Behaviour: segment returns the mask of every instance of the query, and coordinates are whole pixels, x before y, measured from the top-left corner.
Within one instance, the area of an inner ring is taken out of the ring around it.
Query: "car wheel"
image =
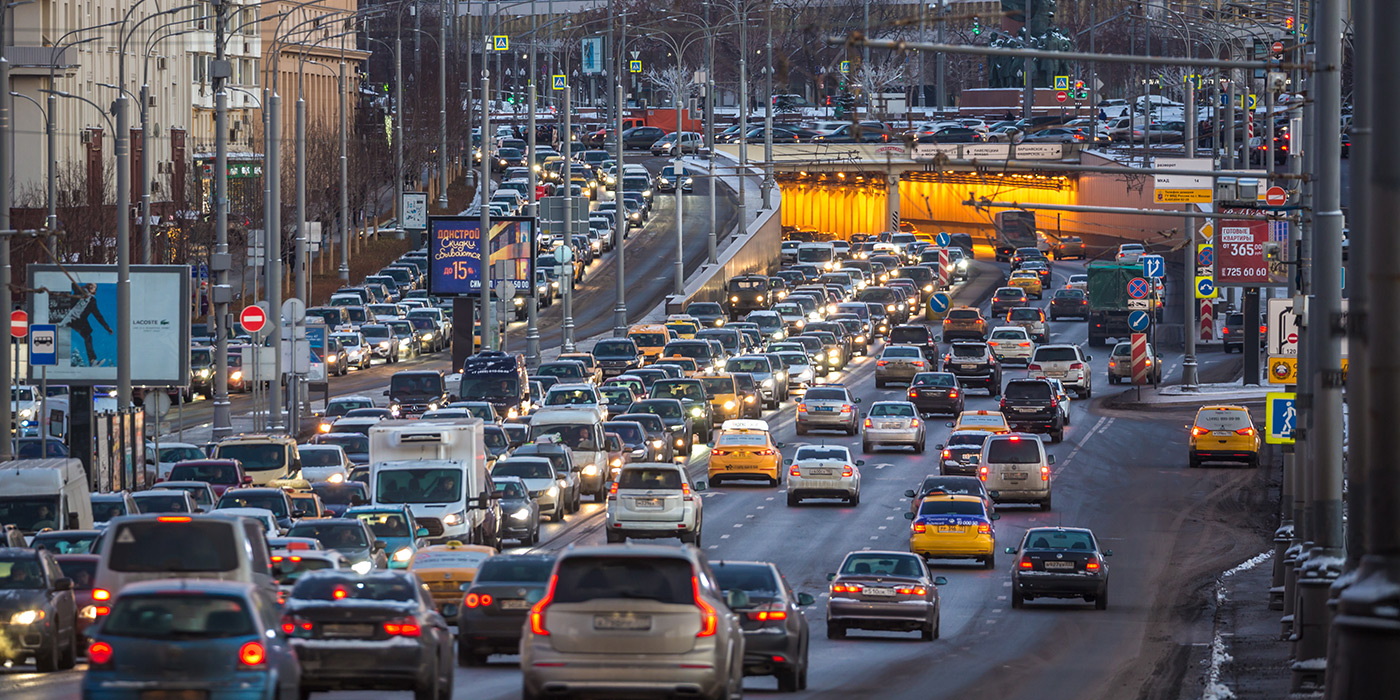
[[[849,505],[853,507],[859,506],[860,502],[860,494],[858,490],[854,495],[847,499]]]
[[[988,556],[983,558],[982,563],[986,569],[995,569],[995,552],[994,552]]]
[[[1108,382],[1110,385],[1114,385],[1118,383],[1116,378],[1115,376],[1110,374],[1108,377]]]
[[[885,387],[885,382],[877,378],[875,381],[875,385],[877,389],[881,389]]]
[[[76,664],[78,637],[76,630],[74,630],[68,644],[63,645],[60,655],[59,664],[59,668],[65,670],[72,669]]]
[[[611,544],[614,543],[624,543],[626,540],[625,534],[609,530],[606,533],[606,542]]]
[[[872,453],[872,444],[867,441],[863,441],[862,448],[863,452],[868,453]]]
[[[935,624],[930,622],[926,622],[921,629],[921,641],[933,641],[936,637]]]
[[[1063,442],[1064,438],[1064,432],[1062,427],[1061,429],[1053,432],[1051,438],[1052,443],[1058,443]]]
[[[1044,500],[1040,502],[1039,506],[1042,511],[1047,511],[1051,510],[1052,504],[1052,498],[1048,495]]]
[[[35,655],[35,660],[36,670],[41,673],[49,673],[57,671],[60,667],[60,657],[61,653],[58,640],[54,639],[50,645],[46,648],[41,648]]]
[[[925,451],[925,443],[922,439],[914,445],[914,450],[915,454],[923,454]]]
[[[1095,608],[1098,610],[1106,610],[1108,603],[1108,597],[1107,590],[1106,588],[1095,597]]]
[[[799,505],[801,500],[799,496],[793,492],[789,491],[787,498],[787,506],[792,507]]]
[[[1019,609],[1023,607],[1023,597],[1020,591],[1013,585],[1013,589],[1011,599],[1011,605],[1013,609]]]
[[[1197,455],[1191,454],[1189,457],[1189,467],[1193,469],[1201,467],[1201,461]]]
[[[486,661],[486,655],[478,654],[473,651],[461,640],[458,641],[458,665],[461,667],[474,667],[484,665]]]
[[[829,639],[836,640],[845,639],[847,630],[843,624],[834,622],[828,622],[827,627],[827,638]]]
[[[564,507],[561,505],[557,505],[551,517],[551,521],[556,523],[563,521],[565,513],[564,512]]]

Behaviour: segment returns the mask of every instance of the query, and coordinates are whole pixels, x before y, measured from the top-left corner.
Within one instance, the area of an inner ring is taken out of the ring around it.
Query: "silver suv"
[[[1073,389],[1079,398],[1089,398],[1092,394],[1092,376],[1089,362],[1093,356],[1085,354],[1077,345],[1063,344],[1038,346],[1027,368],[1029,378],[1038,378],[1059,379],[1066,388]]]
[[[1048,455],[1038,436],[1026,433],[992,435],[985,442],[978,460],[978,475],[996,503],[1037,503],[1042,510],[1050,510],[1052,502],[1051,493],[1052,476],[1050,466],[1055,463],[1054,455]]]
[[[819,385],[810,388],[798,403],[797,410],[796,430],[798,435],[805,435],[809,429],[840,429],[853,436],[858,433],[860,422],[855,406],[860,403],[860,399],[851,397],[846,387],[839,385]]]
[[[659,538],[678,537],[683,542],[700,546],[703,522],[702,501],[697,493],[706,489],[706,482],[696,481],[693,486],[683,466],[664,463],[644,463],[625,466],[611,487],[607,500],[606,538],[609,543],[623,542],[630,538]]]
[[[667,697],[728,698],[742,695],[745,642],[738,616],[730,610],[746,606],[744,591],[732,591],[729,598],[719,590],[714,573],[699,550],[656,545],[582,547],[565,551],[556,564],[545,596],[531,608],[520,643],[523,699],[583,694],[607,697],[638,694]]]

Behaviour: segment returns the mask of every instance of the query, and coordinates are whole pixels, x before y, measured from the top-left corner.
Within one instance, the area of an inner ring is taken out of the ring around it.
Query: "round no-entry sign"
[[[1285,204],[1287,200],[1287,193],[1282,187],[1276,186],[1272,186],[1266,192],[1266,203],[1270,206],[1281,206]]]
[[[11,325],[10,334],[15,338],[22,338],[27,336],[29,331],[29,318],[27,313],[23,310],[13,310],[10,316],[10,321]]]
[[[261,308],[255,305],[248,305],[240,312],[239,321],[240,325],[249,333],[256,334],[260,332],[266,324],[267,320],[266,312]]]
[[[1271,44],[1271,49],[1274,54],[1281,54],[1284,48],[1284,44],[1280,41],[1276,41]]]
[[[1056,98],[1059,103],[1063,103],[1067,101],[1068,96],[1065,91],[1060,91],[1056,93]]]

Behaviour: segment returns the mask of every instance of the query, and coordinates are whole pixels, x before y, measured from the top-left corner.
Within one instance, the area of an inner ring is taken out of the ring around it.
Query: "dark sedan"
[[[622,136],[624,149],[647,149],[656,142],[666,136],[667,132],[661,128],[649,126],[637,126],[622,132]]]
[[[1049,319],[1055,321],[1067,317],[1073,317],[1087,319],[1089,314],[1089,307],[1085,291],[1071,288],[1057,289],[1049,303]]]
[[[1021,608],[1024,602],[1040,597],[1051,598],[1081,598],[1087,602],[1093,602],[1098,610],[1106,609],[1108,601],[1108,569],[1106,558],[1112,555],[1111,550],[1102,550],[1091,530],[1076,528],[1030,528],[1025,534],[1018,549],[1009,547],[1004,551],[1017,556],[1012,567],[1012,608]]]
[[[910,499],[909,512],[916,512],[925,497],[932,495],[979,495],[988,507],[988,513],[995,511],[994,494],[987,491],[983,482],[977,476],[960,476],[926,475],[917,489],[905,491],[904,495]]]
[[[5,621],[0,627],[0,661],[8,666],[12,663],[22,663],[29,657],[34,658],[36,670],[42,673],[73,668],[78,648],[79,635],[72,579],[64,576],[48,550],[0,548],[0,619]]]
[[[982,446],[991,433],[979,430],[961,430],[950,433],[947,444],[936,446],[940,451],[940,474],[947,476],[956,476],[977,477],[977,464],[973,457],[980,457]]]
[[[499,533],[500,539],[515,539],[523,546],[533,546],[539,542],[540,514],[538,502],[530,496],[530,492],[523,480],[517,477],[500,476],[493,480],[493,486],[500,499],[500,508],[504,518]]]
[[[302,666],[301,693],[346,689],[413,690],[417,698],[444,698],[453,696],[453,634],[416,577],[404,572],[379,572],[362,576],[343,571],[324,570],[306,574],[296,583],[285,605],[282,625]]]
[[[556,557],[546,554],[520,554],[491,557],[484,562],[466,591],[457,616],[458,664],[462,666],[483,665],[491,654],[518,654],[522,630],[531,607],[544,596]]]
[[[848,553],[837,573],[828,574],[830,596],[827,613],[827,635],[829,639],[844,639],[849,628],[893,631],[919,631],[923,641],[934,641],[940,634],[940,600],[937,586],[947,584],[944,577],[932,577],[923,558],[908,552],[866,550]]]
[[[922,415],[945,413],[955,416],[963,412],[965,399],[959,382],[956,376],[949,372],[922,372],[915,375],[911,381],[907,394],[908,399]]]
[[[814,604],[814,597],[806,593],[795,593],[775,565],[767,562],[739,562],[717,561],[711,564],[717,583],[739,618],[744,635],[744,675],[749,676],[775,675],[780,692],[793,692],[807,688],[809,638],[809,626],[802,608]]]
[[[301,521],[287,532],[289,537],[309,537],[320,541],[323,547],[340,552],[352,569],[359,573],[367,573],[373,569],[385,569],[388,565],[384,543],[376,538],[365,522],[357,518],[341,518],[311,519]]]

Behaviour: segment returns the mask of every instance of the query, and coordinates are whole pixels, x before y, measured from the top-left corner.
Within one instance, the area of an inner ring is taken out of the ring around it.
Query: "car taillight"
[[[1235,431],[1236,435],[1248,436],[1250,437],[1254,436],[1255,432],[1254,428],[1250,427],[1242,428]]]
[[[1018,565],[1020,569],[1032,569],[1034,565],[1029,557],[1023,556],[1019,561]]]
[[[1112,360],[1110,360],[1108,365],[1111,369],[1112,368],[1116,367],[1116,361]]]
[[[91,644],[88,649],[88,659],[90,667],[96,667],[105,666],[111,662],[113,654],[113,648],[106,642],[98,641]]]
[[[787,611],[779,604],[773,604],[761,609],[747,612],[747,617],[752,620],[763,622],[787,619]]]
[[[111,599],[111,593],[105,589],[95,588],[92,592],[92,599],[95,601],[107,601]]]
[[[711,451],[711,456],[727,456],[731,451],[726,450],[715,449]]]
[[[911,587],[900,587],[896,589],[896,593],[902,595],[908,595],[923,596],[927,594],[927,589],[922,586],[915,586]]]
[[[797,413],[804,413],[809,412],[805,404],[797,404]]]
[[[863,589],[862,586],[855,584],[833,584],[831,587],[831,593],[861,593]]]
[[[798,466],[794,464],[790,467],[789,474],[792,476],[800,476],[800,471]]]
[[[1074,370],[1083,370],[1083,363],[1075,362],[1070,365],[1069,369]]]
[[[157,521],[163,523],[186,523],[191,522],[191,517],[187,516],[158,516]]]
[[[531,608],[529,616],[529,622],[532,633],[537,635],[546,636],[550,634],[546,626],[546,609],[552,601],[557,583],[557,574],[551,576],[546,595]]]
[[[302,618],[291,616],[283,616],[281,620],[281,628],[284,633],[289,636],[294,635],[298,631],[310,633],[313,628],[313,623]]]
[[[849,466],[844,466],[842,473],[842,477],[848,478],[853,476],[853,467]]]
[[[949,398],[957,398],[959,394],[957,390],[950,390],[948,394]]]
[[[907,395],[911,398],[916,398],[917,396],[917,390],[911,388],[911,389],[908,390]]]
[[[1228,326],[1222,329],[1222,334],[1227,336],[1230,332],[1230,330]]]
[[[616,500],[618,488],[617,482],[613,482],[609,489],[608,500]]]
[[[914,418],[911,422],[911,427],[919,427],[920,423],[918,419]]]
[[[1038,364],[1032,363],[1027,366],[1027,371],[1039,371],[1043,368]]]
[[[867,428],[871,428],[873,424],[872,425],[872,421],[868,418],[867,417],[864,421],[864,427]]]
[[[1030,347],[1030,343],[1028,342],[1021,342],[1017,344],[1020,347]]]
[[[1101,565],[1097,557],[1091,557],[1086,561],[1085,566],[1086,570],[1092,571],[1096,571],[1100,569]]]
[[[850,405],[843,405],[841,409],[841,413],[850,413],[854,408]]]
[[[421,629],[417,621],[412,618],[404,618],[399,620],[390,621],[383,623],[383,628],[386,633],[393,636],[417,637],[421,635]]]
[[[765,448],[766,449],[758,450],[756,454],[760,456],[772,456],[776,454],[774,450]]]
[[[1197,437],[1204,434],[1209,431],[1205,429],[1197,426],[1192,428],[1191,433],[1192,437]]]
[[[263,645],[257,641],[249,641],[241,646],[238,653],[239,663],[244,666],[253,667],[262,666],[266,659],[266,651]]]
[[[877,360],[877,367],[882,367],[887,366],[888,362],[884,360]]]
[[[925,523],[919,522],[915,522],[912,526],[913,532],[919,534],[925,533],[927,531],[927,527]]]
[[[1081,299],[1081,305],[1087,305],[1087,299],[1083,299],[1082,301]]]
[[[710,637],[716,634],[718,623],[717,611],[705,601],[701,596],[699,589],[698,577],[693,576],[692,581],[695,605],[700,609],[700,629],[697,633],[696,637]]]
[[[988,466],[981,466],[979,469],[978,474],[981,481],[986,482],[988,478],[989,470]]]
[[[943,459],[947,459],[951,458],[951,454],[950,450],[946,449],[942,451],[942,457]]]
[[[463,605],[468,608],[489,607],[493,601],[492,595],[488,594],[469,593],[464,596]]]
[[[990,523],[984,522],[978,524],[978,534],[990,534],[991,530],[991,526]]]
[[[1050,477],[1050,471],[1048,466],[1042,465],[1040,469],[1042,481],[1049,481]]]
[[[913,363],[915,367],[922,367],[924,366],[924,362],[922,361],[916,361]]]
[[[1262,335],[1263,334],[1267,333],[1267,328],[1266,326],[1261,324],[1259,331]]]

